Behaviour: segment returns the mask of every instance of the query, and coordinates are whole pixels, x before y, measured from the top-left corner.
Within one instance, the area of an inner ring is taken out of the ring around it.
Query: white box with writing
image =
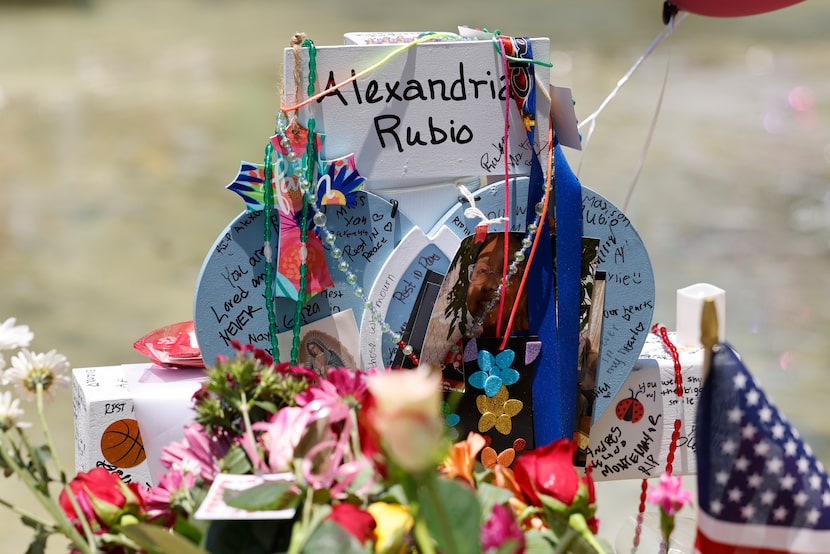
[[[593,476],[596,481],[608,480],[657,477],[664,471],[676,420],[680,419],[679,437],[673,463],[673,475],[696,474],[695,428],[696,412],[702,381],[703,349],[677,347],[681,368],[683,395],[677,396],[675,382],[675,367],[672,355],[657,335],[649,334],[641,354],[633,370],[609,406],[591,427],[588,460],[593,466]],[[669,333],[669,340],[675,342],[675,333]]]
[[[75,463],[77,471],[88,471],[97,467],[102,467],[119,476],[126,482],[135,482],[143,485],[151,483],[145,451],[135,416],[133,403],[122,366],[75,368],[73,372],[73,396],[75,427]],[[146,363],[147,368],[153,364]]]

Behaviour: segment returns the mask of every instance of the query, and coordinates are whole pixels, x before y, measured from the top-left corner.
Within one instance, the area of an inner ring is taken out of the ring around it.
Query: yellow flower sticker
[[[478,424],[478,430],[483,433],[489,431],[494,427],[499,432],[504,435],[510,434],[512,430],[512,422],[511,418],[520,413],[523,407],[523,403],[516,399],[510,399],[508,393],[507,388],[503,385],[493,397],[489,397],[485,394],[476,397],[476,404],[480,413],[482,414]]]

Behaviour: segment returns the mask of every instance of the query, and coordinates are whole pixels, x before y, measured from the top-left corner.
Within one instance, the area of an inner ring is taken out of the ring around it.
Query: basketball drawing
[[[145,460],[146,455],[140,433],[138,422],[134,419],[124,418],[111,423],[101,435],[101,451],[106,461],[120,468],[128,468],[136,466]]]

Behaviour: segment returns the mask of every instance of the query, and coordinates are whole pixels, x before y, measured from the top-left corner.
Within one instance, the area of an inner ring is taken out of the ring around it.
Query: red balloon
[[[773,11],[801,2],[805,0],[670,0],[678,9],[701,15],[717,17],[733,17],[753,15]]]

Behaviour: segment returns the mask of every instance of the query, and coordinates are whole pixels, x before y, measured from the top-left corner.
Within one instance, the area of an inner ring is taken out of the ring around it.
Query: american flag
[[[809,446],[801,440],[798,432],[780,413],[753,379],[734,351],[723,343],[715,348],[711,370],[701,393],[697,416],[698,500],[699,505],[696,549],[703,554],[779,554],[783,553],[830,554],[830,483],[822,463],[815,458]]]

